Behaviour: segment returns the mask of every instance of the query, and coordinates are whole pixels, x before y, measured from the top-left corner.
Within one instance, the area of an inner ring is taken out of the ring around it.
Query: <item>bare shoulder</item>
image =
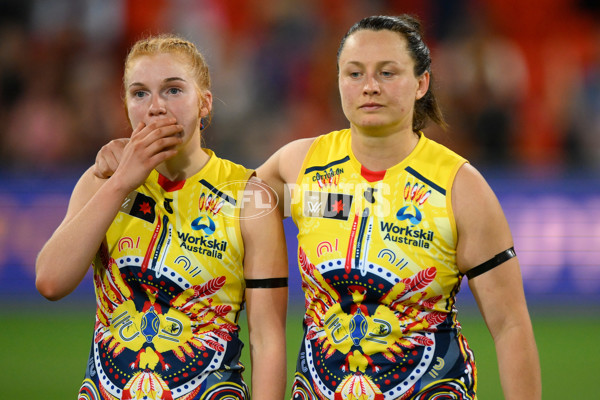
[[[279,207],[280,215],[289,215],[289,210],[285,209],[285,201],[282,200],[289,194],[289,185],[295,183],[307,153],[310,147],[316,138],[306,138],[293,141],[285,145],[274,153],[269,159],[256,170],[258,177],[262,179],[274,190],[279,202]]]
[[[482,206],[484,207],[491,206],[499,206],[498,200],[493,190],[481,172],[469,163],[465,163],[459,168],[452,188],[453,202],[453,206],[464,207]]]
[[[316,138],[303,138],[291,142],[285,145],[278,150],[262,165],[257,170],[258,176],[266,180],[272,186],[280,185],[295,182],[305,157],[310,147]],[[271,180],[274,180],[275,185],[272,184]]]
[[[282,152],[282,154],[289,155],[293,153],[298,153],[298,152],[302,153],[302,159],[306,154],[306,153],[312,144],[318,137],[312,137],[310,138],[304,138],[295,140],[283,146],[278,152]]]
[[[316,139],[317,138],[309,138],[301,139],[291,142],[282,148],[282,151],[280,163],[283,177],[285,183],[295,183],[305,158],[311,146]]]

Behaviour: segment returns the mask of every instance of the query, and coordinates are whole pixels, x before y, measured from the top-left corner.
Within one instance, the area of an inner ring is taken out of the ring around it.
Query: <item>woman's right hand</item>
[[[183,130],[183,126],[176,124],[175,118],[163,118],[146,125],[140,122],[133,132],[130,139],[124,138],[114,140],[103,146],[97,155],[95,164],[93,168],[94,173],[97,177],[106,178],[112,176],[120,181],[122,186],[128,189],[133,190],[141,185],[152,170],[161,163],[177,154],[177,147],[182,141],[178,134]]]

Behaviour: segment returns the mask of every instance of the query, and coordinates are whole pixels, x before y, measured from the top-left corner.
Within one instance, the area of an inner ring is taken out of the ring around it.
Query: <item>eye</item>
[[[351,72],[347,75],[349,75],[349,77],[354,78],[358,78],[362,75],[361,74],[360,72]]]
[[[172,94],[173,95],[181,93],[183,91],[180,88],[176,87],[170,87],[172,88],[168,88],[167,91],[168,94]]]
[[[137,90],[132,92],[132,97],[137,98],[142,98],[146,96],[146,92],[141,90]]]
[[[394,72],[390,71],[383,71],[382,70],[381,75],[386,78],[390,78],[394,76],[395,74]]]

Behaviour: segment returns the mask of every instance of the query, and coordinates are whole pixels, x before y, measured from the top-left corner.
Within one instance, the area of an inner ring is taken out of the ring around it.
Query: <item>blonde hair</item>
[[[193,43],[179,36],[172,34],[159,34],[161,35],[152,36],[139,40],[132,46],[125,60],[123,78],[123,84],[125,88],[127,84],[127,79],[133,62],[140,57],[168,53],[181,57],[184,61],[188,62],[192,71],[192,75],[195,79],[196,88],[201,98],[204,91],[210,90],[211,84],[209,69],[204,57]],[[127,109],[126,97],[125,100],[125,108]]]

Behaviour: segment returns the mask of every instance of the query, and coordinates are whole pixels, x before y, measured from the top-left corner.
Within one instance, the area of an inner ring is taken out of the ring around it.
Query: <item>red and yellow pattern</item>
[[[238,338],[238,317],[244,299],[243,248],[239,221],[240,203],[247,181],[253,172],[216,156],[209,151],[211,157],[206,166],[190,179],[180,182],[169,182],[155,171],[151,173],[145,184],[127,197],[106,235],[106,240],[93,265],[97,307],[94,335],[86,376],[79,399],[197,399],[207,390],[219,383],[236,386],[239,399],[247,398],[247,389],[241,377],[243,366],[238,362],[242,345]]]
[[[293,192],[292,215],[298,227],[298,257],[306,303],[304,322],[305,335],[299,358],[293,394],[295,399],[375,400],[408,398],[440,380],[463,381],[460,398],[472,399],[476,385],[472,355],[460,332],[454,305],[462,277],[456,266],[456,228],[451,205],[451,191],[454,178],[464,159],[422,135],[415,149],[404,161],[385,171],[374,172],[366,170],[352,154],[350,130],[342,130],[325,135],[315,140],[307,155]]]

